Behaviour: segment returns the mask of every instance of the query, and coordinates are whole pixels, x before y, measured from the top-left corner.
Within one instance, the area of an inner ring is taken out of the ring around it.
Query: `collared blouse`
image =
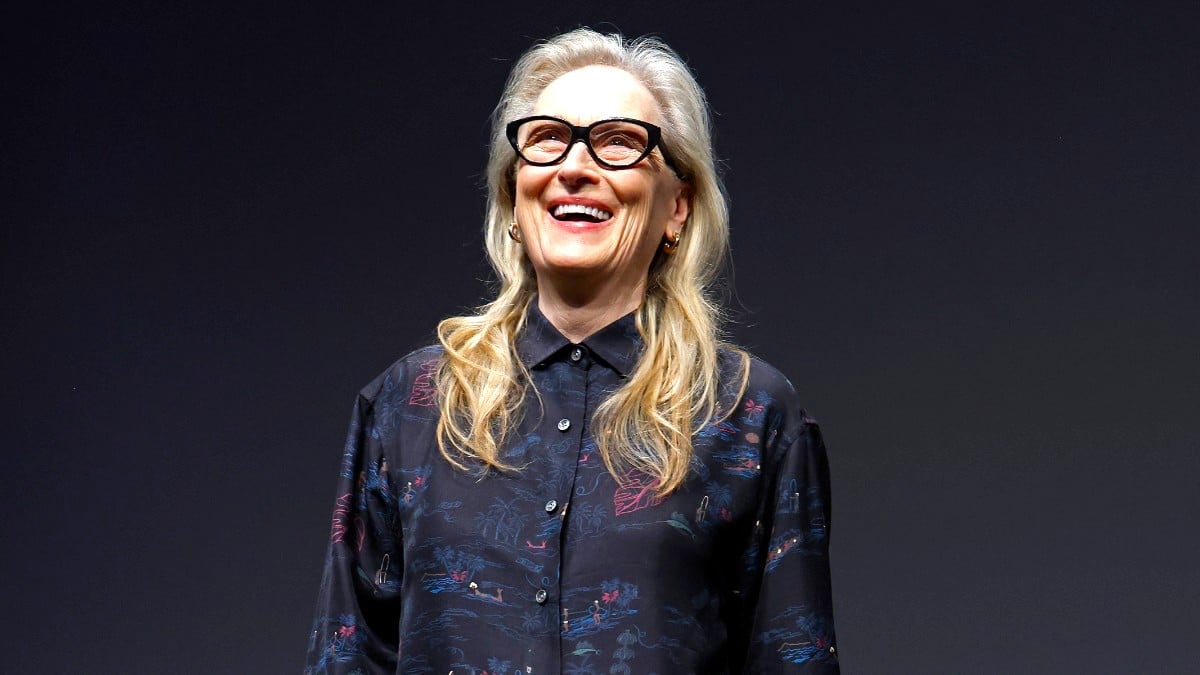
[[[589,424],[595,409],[633,370],[644,346],[630,314],[578,344],[569,342],[534,308],[516,347],[539,395],[530,390],[520,428],[503,450],[503,459],[517,471],[456,470],[439,453],[435,433],[438,417],[434,376],[441,357],[440,346],[419,350],[401,359],[361,391],[355,406],[341,465],[328,551],[305,673],[555,674],[838,673],[829,570],[830,485],[826,453],[817,424],[802,411],[792,385],[774,368],[752,357],[746,389],[738,394],[740,358],[721,352],[725,417],[709,422],[694,439],[694,456],[686,483],[665,498],[655,495],[656,480],[631,469],[615,481],[598,454]]]

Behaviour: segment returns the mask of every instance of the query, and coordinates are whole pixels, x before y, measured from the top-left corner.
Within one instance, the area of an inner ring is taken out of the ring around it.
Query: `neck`
[[[539,279],[538,290],[538,306],[540,311],[561,334],[573,343],[579,343],[614,321],[636,309],[642,303],[645,293],[645,279],[633,287],[626,286],[615,288],[583,284],[576,287],[569,285],[542,283]]]

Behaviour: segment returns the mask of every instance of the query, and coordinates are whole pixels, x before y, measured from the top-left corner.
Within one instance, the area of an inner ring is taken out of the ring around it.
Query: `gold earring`
[[[522,242],[521,234],[516,221],[514,220],[508,229],[508,234],[510,238],[514,241],[518,243]]]
[[[681,231],[677,231],[669,235],[664,235],[664,240],[662,244],[662,251],[667,255],[673,255],[678,248],[681,236]]]

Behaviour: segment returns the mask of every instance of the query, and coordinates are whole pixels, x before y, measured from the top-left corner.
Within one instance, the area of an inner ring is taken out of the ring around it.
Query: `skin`
[[[515,212],[524,247],[537,276],[539,309],[564,336],[576,343],[638,307],[645,297],[649,267],[665,235],[682,231],[691,207],[688,186],[673,175],[657,150],[633,168],[612,171],[596,164],[583,143],[575,143],[562,163],[542,168],[520,162],[516,174]],[[553,115],[580,126],[611,117],[629,117],[664,126],[659,106],[647,88],[628,72],[610,66],[589,66],[563,74],[541,92],[532,115]],[[600,207],[613,215],[603,222],[559,221],[550,214],[555,204],[567,201]]]

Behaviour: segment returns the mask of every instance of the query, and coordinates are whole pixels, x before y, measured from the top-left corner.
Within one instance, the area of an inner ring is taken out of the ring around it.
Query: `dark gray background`
[[[664,36],[693,66],[716,111],[717,147],[732,200],[735,338],[789,374],[826,432],[834,474],[834,597],[846,673],[1052,673],[1185,672],[1200,663],[1197,637],[1200,343],[1200,138],[1200,13],[1195,2],[1096,2],[1077,5],[798,5],[507,3],[488,8],[352,7],[255,9],[198,2],[176,10],[148,1],[99,10],[65,6],[4,12],[6,56],[0,354],[4,439],[3,672],[298,672],[319,578],[344,427],[356,390],[407,350],[429,342],[437,319],[480,302],[487,292],[480,234],[487,120],[512,61],[535,39],[582,24]]]

